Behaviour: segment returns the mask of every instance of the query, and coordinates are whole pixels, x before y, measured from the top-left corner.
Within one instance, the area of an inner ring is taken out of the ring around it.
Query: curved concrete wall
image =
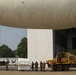
[[[76,7],[75,9],[76,5],[76,0],[0,0],[0,25],[4,25],[13,27],[28,28],[38,28],[42,29],[40,28],[45,29],[43,28],[48,29],[61,29],[65,28],[76,27]]]

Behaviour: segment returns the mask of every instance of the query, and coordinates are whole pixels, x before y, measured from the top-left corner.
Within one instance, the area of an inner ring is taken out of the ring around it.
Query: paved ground
[[[0,75],[76,75],[76,71],[72,71],[64,72],[46,72],[48,71],[44,72],[32,72],[26,71],[28,72],[24,71],[0,71]]]
[[[16,71],[18,70],[14,68],[16,67],[8,67],[10,68],[9,71],[7,71],[5,70],[5,66],[1,67],[3,66],[0,66],[0,75],[76,75],[76,67],[75,69],[73,68],[69,71],[64,71],[66,72],[63,71],[59,72],[48,70],[44,72],[38,71],[39,72],[32,71],[34,72],[30,71]]]

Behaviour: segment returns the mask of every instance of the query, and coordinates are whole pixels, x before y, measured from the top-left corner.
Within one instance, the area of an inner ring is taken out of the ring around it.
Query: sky
[[[17,46],[20,41],[23,37],[27,37],[27,29],[15,28],[10,27],[0,26],[0,47],[2,44],[6,44],[6,45],[10,47],[8,48],[11,48],[13,50],[17,49]]]

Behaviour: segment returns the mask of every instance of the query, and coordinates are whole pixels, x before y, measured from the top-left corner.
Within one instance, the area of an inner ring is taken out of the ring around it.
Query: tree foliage
[[[16,57],[17,53],[17,49],[15,50],[13,50],[13,52],[15,55]]]
[[[14,52],[6,45],[4,43],[1,47],[0,45],[0,57],[15,57],[15,56]]]
[[[18,56],[21,58],[27,58],[27,38],[25,36],[24,39],[23,37],[18,45],[17,50],[18,51],[16,51]]]

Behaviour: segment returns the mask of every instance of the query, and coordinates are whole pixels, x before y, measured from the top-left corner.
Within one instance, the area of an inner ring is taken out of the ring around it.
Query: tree
[[[27,38],[25,36],[24,39],[23,37],[18,45],[17,50],[17,55],[21,58],[27,58]]]
[[[15,54],[13,52],[7,45],[3,44],[4,45],[0,46],[0,57],[15,57]]]
[[[13,50],[13,52],[15,55],[16,57],[17,53],[17,49],[15,50]]]

